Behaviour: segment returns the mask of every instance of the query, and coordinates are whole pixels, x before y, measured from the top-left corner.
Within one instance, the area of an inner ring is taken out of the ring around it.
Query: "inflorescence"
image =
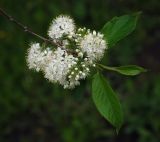
[[[37,72],[42,71],[45,78],[52,82],[61,84],[65,88],[71,89],[80,84],[80,80],[85,79],[89,74],[92,67],[96,67],[96,62],[100,60],[103,56],[105,51],[107,48],[107,43],[103,38],[103,34],[89,29],[83,28],[78,28],[77,30],[73,20],[68,16],[60,16],[53,20],[49,28],[48,35],[50,38],[58,46],[41,45],[38,43],[32,43],[28,51],[27,60],[28,65],[30,69],[35,69]]]

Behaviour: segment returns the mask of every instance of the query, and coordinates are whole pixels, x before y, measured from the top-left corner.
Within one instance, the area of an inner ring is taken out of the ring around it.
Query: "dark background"
[[[48,27],[52,19],[60,14],[69,14],[75,19],[77,26],[85,27],[92,29],[100,30],[105,23],[113,17],[135,12],[142,11],[142,14],[138,22],[136,30],[126,38],[121,41],[113,48],[108,51],[107,57],[104,61],[105,65],[117,66],[131,64],[136,64],[147,68],[148,72],[135,77],[126,77],[113,73],[105,72],[122,103],[124,114],[124,124],[120,131],[119,135],[117,136],[112,126],[105,120],[101,117],[93,103],[91,96],[90,81],[81,82],[81,86],[72,91],[63,90],[60,86],[50,83],[44,79],[42,73],[37,73],[28,69],[25,60],[28,47],[30,42],[35,41],[39,42],[40,40],[20,30],[16,26],[0,16],[0,142],[90,142],[160,142],[160,41],[160,0],[69,0],[0,0],[0,6],[23,23],[27,25],[32,29],[43,36],[47,35]]]

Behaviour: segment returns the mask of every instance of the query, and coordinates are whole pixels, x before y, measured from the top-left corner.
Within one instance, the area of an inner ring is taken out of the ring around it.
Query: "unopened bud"
[[[78,55],[79,57],[83,57],[83,53],[81,52],[79,52]]]
[[[96,31],[93,31],[93,35],[96,35]]]
[[[83,64],[82,67],[85,67],[85,64]]]
[[[89,59],[87,58],[83,59],[86,61]]]
[[[81,74],[84,76],[86,76],[86,74],[84,73]]]
[[[69,75],[68,78],[71,78],[73,76]]]
[[[87,71],[89,71],[89,68],[86,68]]]
[[[79,52],[79,49],[74,50],[77,52]]]
[[[72,76],[74,73],[75,72],[71,72]]]
[[[78,69],[79,68],[75,68],[76,72]]]
[[[82,71],[79,71],[80,74],[82,74]]]

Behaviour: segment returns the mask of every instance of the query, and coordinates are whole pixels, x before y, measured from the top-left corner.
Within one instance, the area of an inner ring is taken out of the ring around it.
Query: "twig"
[[[51,40],[39,35],[40,34],[38,34],[34,32],[26,26],[21,23],[7,13],[1,8],[0,9],[0,14],[6,18],[13,23],[14,23],[23,30],[25,31],[23,32],[26,32],[41,39],[42,40],[47,43],[49,43],[55,46],[60,46],[61,44],[60,43],[56,43]]]
[[[1,8],[0,9],[0,15],[4,16],[6,18],[10,21],[15,24],[23,30],[25,31],[23,32],[26,32],[30,34],[39,38],[45,42],[53,45],[54,46],[61,47],[62,49],[62,42],[61,41],[57,41],[55,42],[52,40],[46,38],[34,32],[26,26],[24,25],[20,22],[11,16]],[[68,49],[69,50],[66,50],[68,53],[77,55],[78,54],[73,51]]]

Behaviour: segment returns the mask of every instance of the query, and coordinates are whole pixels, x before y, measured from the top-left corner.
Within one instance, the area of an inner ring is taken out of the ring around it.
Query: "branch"
[[[42,40],[47,43],[49,43],[55,46],[60,46],[61,44],[60,43],[56,43],[51,40],[39,35],[40,34],[38,34],[34,32],[26,26],[21,23],[7,13],[1,8],[0,9],[0,14],[6,18],[11,22],[14,23],[23,30],[25,31],[23,32],[26,32],[41,39]]]

